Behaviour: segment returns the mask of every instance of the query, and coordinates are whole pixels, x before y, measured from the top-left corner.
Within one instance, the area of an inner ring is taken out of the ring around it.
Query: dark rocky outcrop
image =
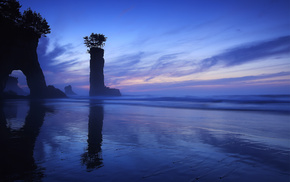
[[[52,85],[48,85],[45,92],[45,98],[63,98],[67,97],[65,93],[59,89],[56,88]]]
[[[103,89],[103,95],[108,96],[121,96],[121,93],[119,89],[106,87]]]
[[[57,91],[52,91],[53,89],[46,86],[46,82],[42,70],[38,61],[37,52],[36,52],[38,44],[38,37],[31,33],[27,33],[24,32],[16,34],[16,38],[9,41],[1,42],[0,45],[0,92],[2,93],[5,87],[7,80],[9,76],[13,70],[21,70],[26,77],[27,83],[30,90],[30,98],[49,98],[54,97],[54,93],[56,94],[55,97],[60,97],[60,95],[64,95],[66,94],[61,94]]]
[[[29,94],[22,90],[18,85],[18,78],[16,77],[9,76],[6,82],[6,86],[4,90],[4,92],[9,93],[14,93],[18,95],[27,95]]]
[[[68,95],[77,95],[74,91],[73,93],[72,87],[73,86],[69,85],[65,87],[64,86],[65,94]]]
[[[36,51],[38,44],[38,37],[32,33],[26,32],[15,32],[14,38],[8,39],[4,39],[0,44],[0,87],[0,92],[3,92],[4,88],[5,88],[6,82],[9,76],[13,70],[21,70],[26,77],[28,86],[30,89],[30,95],[33,97],[39,97],[37,98],[45,97],[46,88],[46,84],[42,70],[41,70]]]
[[[47,86],[45,80],[42,70],[38,61],[37,50],[39,39],[42,35],[51,32],[44,18],[43,20],[40,15],[35,13],[30,10],[24,12],[22,16],[18,9],[21,7],[17,1],[6,1],[0,4],[0,51],[0,99],[3,95],[3,91],[6,85],[7,80],[9,76],[13,70],[21,70],[26,77],[27,83],[30,90],[30,98],[42,98],[53,97],[52,93],[57,93]],[[56,97],[59,97],[58,93]]]
[[[104,57],[104,50],[100,48],[94,47],[92,49],[91,47],[89,51],[90,55],[90,92],[90,96],[97,96],[101,95],[112,96],[121,96],[121,94],[119,90],[117,89],[113,89],[105,86],[104,81],[104,75],[103,71],[104,67],[104,63],[105,61],[103,57]]]

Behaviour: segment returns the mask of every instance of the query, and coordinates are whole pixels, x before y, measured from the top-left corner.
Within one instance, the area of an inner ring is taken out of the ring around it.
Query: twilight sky
[[[43,16],[51,27],[51,34],[40,39],[38,50],[38,57],[48,85],[53,85],[61,89],[70,84],[78,94],[88,95],[89,83],[89,61],[90,57],[83,42],[83,37],[95,33],[101,33],[108,37],[105,47],[105,84],[110,87],[119,88],[123,94],[147,94],[188,95],[249,94],[290,94],[290,0],[118,0],[114,1],[110,0],[19,0],[23,11],[29,7]],[[20,77],[19,72],[13,71],[14,76],[18,76],[21,87],[27,84],[25,79]]]

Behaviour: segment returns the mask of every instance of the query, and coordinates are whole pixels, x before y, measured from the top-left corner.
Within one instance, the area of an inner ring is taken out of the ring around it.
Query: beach
[[[247,100],[236,97],[206,97],[201,98],[191,97],[174,98],[170,97],[160,97],[80,98],[52,99],[32,101],[26,100],[7,100],[2,102],[0,113],[1,148],[0,152],[1,160],[1,171],[0,181],[30,180],[35,181],[216,181],[255,182],[290,181],[290,131],[289,96],[274,96],[252,97]]]

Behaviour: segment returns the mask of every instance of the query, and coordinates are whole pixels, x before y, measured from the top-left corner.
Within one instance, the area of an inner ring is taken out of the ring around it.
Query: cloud
[[[172,87],[183,87],[183,84],[188,84],[188,86],[197,85],[202,86],[202,84],[208,85],[211,82],[193,80],[186,82],[180,81],[183,80],[194,79],[194,75],[201,77],[203,73],[213,71],[213,69],[228,68],[254,62],[261,61],[265,59],[273,58],[277,59],[289,54],[290,46],[290,36],[283,36],[270,40],[255,42],[251,42],[225,50],[220,53],[216,54],[200,60],[194,58],[194,54],[184,51],[174,52],[158,50],[149,52],[144,50],[131,54],[124,54],[117,57],[112,57],[107,60],[105,56],[105,82],[107,86],[119,88],[129,88],[129,84],[133,87],[143,85],[147,87],[155,87],[154,82],[165,87],[168,83]],[[212,80],[213,84],[222,83],[227,83],[231,84],[231,81],[238,83],[238,79],[244,80],[252,78],[250,77],[243,77],[239,78],[226,78],[222,80]],[[176,84],[172,82],[174,80]]]
[[[134,9],[136,7],[132,6],[131,7],[124,9],[120,14],[120,16],[123,16]]]
[[[178,88],[181,91],[186,88],[207,87],[228,87],[235,86],[237,87],[253,85],[257,85],[257,83],[264,85],[274,84],[279,83],[289,83],[290,79],[289,78],[285,79],[285,78],[280,79],[279,77],[286,77],[290,76],[290,72],[279,72],[277,73],[265,74],[246,76],[242,77],[224,78],[219,79],[203,80],[193,80],[177,82],[161,83],[151,84],[138,84],[127,87],[123,87],[123,89],[127,89],[142,90],[150,89],[151,91],[158,90],[163,90],[174,89]]]
[[[176,53],[160,55],[157,55],[157,53],[139,52],[135,54],[119,56],[118,59],[114,60],[113,62],[105,63],[105,75],[106,83],[114,85],[121,85],[123,81],[127,81],[131,79],[138,79],[148,81],[162,75],[168,75],[172,73],[172,68],[178,68],[186,65],[185,61],[178,60],[178,57],[183,53]]]
[[[37,50],[38,54],[38,59],[45,76],[47,84],[59,85],[61,87],[66,84],[77,83],[84,83],[88,82],[89,78],[88,79],[89,71],[89,64],[88,60],[82,60],[73,53],[74,48],[70,45],[61,46],[56,43],[51,51],[47,52],[49,45],[49,38],[44,37],[40,39],[39,45]]]
[[[266,74],[247,76],[239,77],[227,78],[217,79],[198,81],[188,81],[183,83],[183,84],[196,85],[217,85],[222,84],[220,85],[236,84],[247,83],[250,81],[260,80],[265,79],[281,77],[290,75],[290,72],[280,72],[276,73]],[[268,83],[272,82],[274,80],[270,80]]]
[[[55,44],[53,49],[49,52],[47,52],[47,51],[49,44],[49,38],[45,37],[42,37],[39,42],[39,43],[37,51],[38,55],[38,59],[42,67],[42,69],[46,70],[55,71],[61,69],[62,66],[57,66],[59,65],[55,64],[56,60],[55,59],[60,56],[66,53],[66,52],[69,48],[69,45],[61,46],[60,46],[57,44]]]
[[[153,79],[163,77],[163,79],[170,78],[176,78],[208,71],[213,67],[217,65],[224,68],[240,65],[262,59],[275,56],[276,58],[289,53],[290,45],[290,36],[284,36],[268,41],[251,43],[228,49],[221,53],[198,61],[197,59],[187,57],[188,53],[184,52],[167,53],[163,52],[153,52],[140,51],[134,54],[125,54],[105,61],[105,82],[107,86],[120,87],[126,82],[135,87],[134,85],[149,85],[155,87]],[[38,52],[39,60],[45,74],[48,84],[65,84],[84,85],[88,84],[89,76],[89,61],[79,57],[71,50],[76,50],[70,45],[60,46],[56,44],[51,52],[47,52],[49,42],[49,38],[42,38],[39,43]],[[168,80],[164,83],[158,84],[164,86],[164,88],[169,87],[182,87],[192,85],[205,85],[223,83],[231,83],[246,80],[250,80],[252,77],[248,77],[232,78],[227,78],[218,80],[204,81],[197,81],[195,80],[178,82],[173,84]]]
[[[194,71],[195,72],[201,72],[205,71],[218,64],[220,64],[224,66],[225,67],[229,67],[243,64],[265,58],[275,56],[279,56],[285,54],[289,54],[290,46],[290,36],[282,36],[284,37],[280,37],[273,40],[256,43],[252,43],[250,44],[244,45],[230,49],[220,54],[201,60],[201,61],[198,66]]]
[[[121,80],[127,79],[132,76],[135,77],[144,76],[144,62],[140,61],[146,56],[144,52],[137,52],[139,53],[128,55],[124,55],[120,56],[112,62],[106,63],[105,64],[104,70],[105,74],[106,82],[109,82],[114,85],[119,84]]]

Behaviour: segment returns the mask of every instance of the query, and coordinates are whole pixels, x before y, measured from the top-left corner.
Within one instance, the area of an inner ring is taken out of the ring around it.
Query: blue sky
[[[65,86],[71,84],[76,93],[88,95],[89,81],[89,55],[83,42],[83,37],[95,33],[101,33],[108,37],[105,47],[105,84],[110,87],[119,88],[123,94],[159,94],[173,95],[256,94],[290,94],[290,0],[161,0],[81,0],[20,0],[22,11],[29,7],[33,10],[40,13],[48,22],[51,27],[51,34],[40,39],[38,50],[39,61],[44,72],[47,84],[56,86],[61,89]],[[24,78],[19,78],[20,85],[25,86]],[[14,72],[14,75],[19,76],[19,72]]]

